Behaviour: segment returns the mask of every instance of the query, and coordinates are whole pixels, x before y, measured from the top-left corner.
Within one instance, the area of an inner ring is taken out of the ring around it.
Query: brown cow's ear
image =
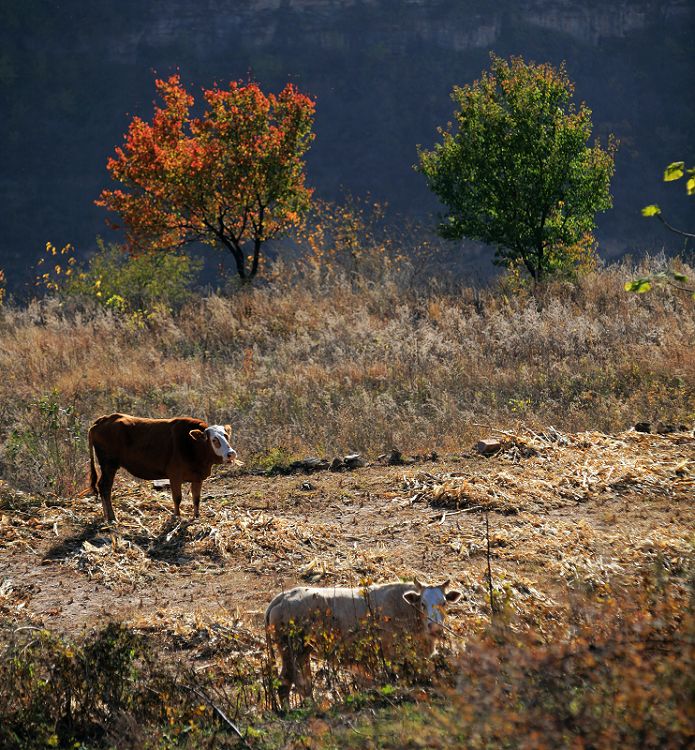
[[[450,583],[450,579],[448,579],[442,583],[439,587],[442,591],[444,594],[446,591],[446,590]]]
[[[403,599],[407,602],[412,605],[419,605],[421,598],[421,594],[416,591],[408,591],[403,594]]]
[[[462,592],[456,590],[453,590],[446,592],[445,597],[447,602],[454,603],[458,601],[462,597]]]
[[[224,425],[224,430],[227,436],[228,440],[232,440],[231,439],[232,432],[231,425],[227,424],[228,425]]]
[[[192,439],[197,441],[206,439],[206,433],[198,429],[194,429],[189,432],[189,434]]]

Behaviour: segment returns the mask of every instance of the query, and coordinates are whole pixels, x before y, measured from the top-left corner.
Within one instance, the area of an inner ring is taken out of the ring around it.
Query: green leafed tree
[[[611,208],[610,181],[614,171],[615,139],[611,136],[605,149],[597,142],[589,146],[592,131],[591,112],[583,103],[577,108],[573,101],[573,85],[562,65],[557,69],[548,64],[527,63],[516,56],[507,61],[492,54],[491,68],[472,84],[453,89],[455,123],[439,130],[442,140],[430,151],[419,148],[419,169],[426,177],[429,187],[448,209],[439,228],[441,236],[451,239],[471,238],[495,246],[495,263],[512,267],[522,266],[537,283],[558,270],[568,270],[577,259],[576,247],[588,247],[598,212]]]

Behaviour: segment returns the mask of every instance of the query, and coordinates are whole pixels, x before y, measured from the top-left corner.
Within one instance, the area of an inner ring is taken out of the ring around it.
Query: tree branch
[[[668,230],[681,236],[688,238],[695,238],[695,234],[683,231],[674,227],[667,222],[663,217],[661,213],[657,213],[656,216]]]

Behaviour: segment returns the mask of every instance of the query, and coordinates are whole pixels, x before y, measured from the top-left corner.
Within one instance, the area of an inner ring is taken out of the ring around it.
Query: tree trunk
[[[257,237],[254,241],[254,252],[252,264],[250,272],[249,278],[252,279],[256,276],[259,264],[260,255],[262,240]]]
[[[253,279],[257,272],[259,264],[261,247],[263,242],[264,226],[264,218],[266,207],[259,198],[258,224],[253,226],[255,230],[254,245],[254,251],[250,275],[250,278]]]
[[[521,251],[520,256],[526,268],[533,280],[534,284],[538,283],[538,276],[539,270],[532,262],[534,256],[528,256],[525,252]]]
[[[230,252],[234,259],[239,277],[243,282],[248,280],[246,269],[244,253],[239,245],[225,237],[220,237],[220,240]]]
[[[541,242],[538,246],[536,252],[536,275],[535,280],[537,284],[541,283],[543,280],[543,243]]]
[[[237,267],[237,272],[239,276],[242,281],[248,281],[246,270],[244,257],[242,253],[237,254],[236,252],[232,251],[233,256]]]

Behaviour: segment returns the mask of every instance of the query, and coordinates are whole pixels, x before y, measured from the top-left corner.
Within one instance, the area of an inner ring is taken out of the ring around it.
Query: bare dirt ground
[[[500,594],[521,619],[549,635],[568,606],[571,586],[600,587],[618,575],[635,580],[647,566],[661,565],[682,575],[692,563],[695,522],[695,438],[690,432],[670,435],[537,434],[506,439],[501,452],[488,459],[472,452],[400,466],[374,464],[349,472],[264,476],[220,471],[204,484],[201,518],[193,521],[191,504],[184,501],[182,519],[172,517],[170,496],[119,472],[114,494],[118,525],[113,529],[102,525],[100,503],[93,498],[37,500],[0,485],[0,616],[18,625],[39,625],[70,634],[115,620],[144,629],[165,629],[175,634],[238,626],[261,639],[264,608],[277,591],[300,584],[335,585],[413,577],[440,582],[448,577],[465,595],[451,611],[450,627],[462,637],[479,629],[488,617],[486,511],[488,515],[492,576]]]

